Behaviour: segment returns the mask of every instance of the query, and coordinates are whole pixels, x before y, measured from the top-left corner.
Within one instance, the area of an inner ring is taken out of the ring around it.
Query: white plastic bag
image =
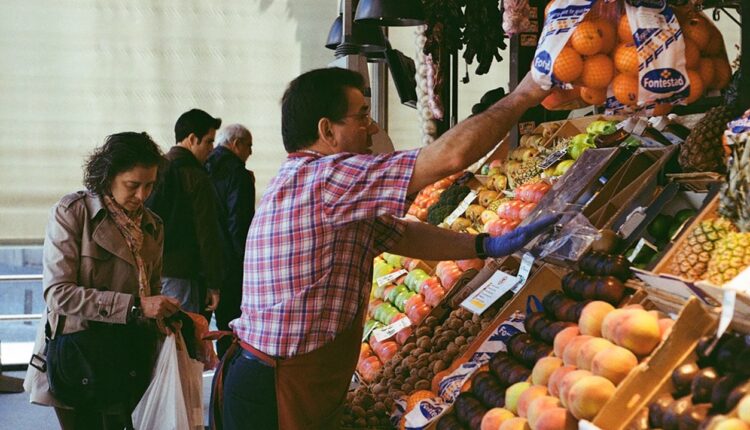
[[[178,331],[176,341],[179,372],[180,379],[188,421],[189,428],[193,430],[204,430],[203,417],[202,378],[204,366],[201,361],[190,358],[183,339]]]
[[[153,378],[145,393],[132,413],[133,427],[138,430],[154,429],[165,430],[184,430],[190,428],[180,375],[178,354],[175,335],[169,335],[165,339],[157,360]]]

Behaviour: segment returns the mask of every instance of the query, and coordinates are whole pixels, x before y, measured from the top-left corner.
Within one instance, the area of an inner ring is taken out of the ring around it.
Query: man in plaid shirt
[[[314,70],[293,80],[282,98],[282,136],[288,157],[262,197],[247,237],[244,268],[242,316],[230,324],[243,347],[226,357],[222,409],[218,413],[225,429],[253,428],[326,429],[335,427],[358,356],[371,281],[373,257],[385,251],[417,258],[443,260],[510,255],[555,221],[549,218],[498,238],[476,237],[424,224],[401,220],[408,207],[408,196],[438,180],[468,167],[496,145],[529,107],[537,105],[547,95],[527,76],[515,91],[484,112],[457,125],[432,144],[420,149],[372,156],[370,137],[379,130],[370,117],[361,74],[335,68]]]

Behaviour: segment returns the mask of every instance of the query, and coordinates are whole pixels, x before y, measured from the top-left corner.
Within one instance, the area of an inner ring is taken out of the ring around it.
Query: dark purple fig
[[[727,410],[732,410],[736,407],[739,402],[745,395],[750,394],[750,382],[744,382],[734,388],[730,393],[726,400],[725,406]]]
[[[558,308],[562,301],[566,300],[567,298],[563,292],[559,290],[555,290],[550,292],[543,298],[542,302],[545,314],[552,319],[555,315],[555,309]]]
[[[572,317],[574,322],[576,322],[580,320],[580,318],[583,308],[591,302],[590,300],[586,300],[579,302],[574,305],[571,317]]]
[[[537,320],[534,324],[530,333],[532,336],[538,339],[541,337],[541,333],[550,325],[554,322],[554,321],[544,317]]]
[[[490,370],[499,378],[507,372],[507,368],[511,367],[515,362],[507,353],[497,352],[490,361],[489,366]]]
[[[692,401],[695,404],[710,402],[714,386],[719,378],[715,368],[702,368],[694,378],[691,385]]]
[[[709,403],[700,404],[694,405],[684,411],[678,418],[678,430],[697,430],[701,423],[707,420],[708,415],[712,405]]]
[[[665,412],[675,399],[669,394],[663,394],[650,403],[648,407],[648,420],[650,428],[658,428],[662,427],[662,419]]]
[[[460,422],[455,414],[444,414],[439,420],[436,426],[436,430],[465,430],[464,425]]]
[[[616,306],[621,302],[625,294],[625,286],[618,278],[611,276],[601,278],[596,284],[595,300],[602,300]]]
[[[495,405],[497,394],[505,391],[501,386],[497,378],[489,372],[478,372],[472,379],[471,392],[482,402],[485,407],[490,408],[502,406],[503,405]]]
[[[537,343],[534,347],[534,356],[533,361],[528,365],[533,368],[537,361],[538,361],[542,358],[546,357],[552,354],[553,350],[553,346],[542,343]]]
[[[727,374],[727,375],[720,377],[714,385],[711,396],[710,401],[714,408],[714,411],[720,413],[726,413],[730,410],[727,407],[727,401],[729,396],[733,389],[737,387],[743,380],[736,374]]]
[[[577,302],[569,298],[565,297],[561,302],[554,310],[555,319],[559,321],[564,321],[573,322],[578,321],[574,319],[575,313],[575,306]]]
[[[467,424],[468,428],[472,430],[481,430],[481,424],[484,414],[483,412],[481,415],[475,415],[471,418]]]
[[[736,360],[737,358],[745,348],[744,339],[737,335],[733,335],[724,340],[724,336],[717,346],[715,352],[715,365],[725,372],[732,372],[736,371],[735,367],[743,368],[747,366],[747,363],[741,363],[740,366],[735,366]]]
[[[713,353],[716,348],[710,349],[714,343],[715,337],[713,336],[703,336],[699,341],[696,347],[696,353],[698,360],[698,365],[702,367],[707,367],[712,365],[713,359]]]
[[[509,343],[509,349],[510,355],[514,358],[519,361],[523,361],[524,351],[527,347],[535,342],[531,336],[525,333],[521,333],[523,334],[516,335],[512,337]]]
[[[577,300],[581,299],[574,287],[579,278],[579,272],[572,271],[563,276],[561,281],[562,285],[562,291],[568,296]]]
[[[518,364],[518,365],[514,366],[509,375],[507,383],[508,386],[512,385],[518,382],[522,382],[527,380],[531,375],[531,370],[527,368],[522,365]]]
[[[575,325],[575,323],[562,321],[556,321],[549,325],[546,329],[541,335],[541,340],[547,344],[552,345],[554,341],[555,336],[561,331],[568,327]]]
[[[582,286],[582,290],[581,294],[583,299],[590,300],[594,300],[596,297],[597,286],[601,278],[597,277],[587,277],[586,283]]]
[[[454,403],[454,411],[459,421],[464,424],[468,424],[473,417],[477,415],[483,416],[487,409],[482,404],[476,397],[474,394],[467,392],[462,392],[456,399]]]
[[[524,324],[524,328],[527,333],[532,333],[534,324],[540,320],[545,319],[544,312],[532,312],[525,317]]]
[[[664,412],[662,418],[662,430],[679,430],[679,416],[692,405],[691,399],[688,395],[672,402],[668,408]]]
[[[610,270],[605,274],[613,276],[624,282],[632,276],[632,273],[630,269],[631,265],[630,261],[622,255],[612,256]]]
[[[676,368],[672,373],[671,377],[672,383],[675,389],[673,395],[678,398],[686,395],[690,393],[692,381],[698,373],[700,369],[696,363],[690,362],[691,363],[686,363]]]

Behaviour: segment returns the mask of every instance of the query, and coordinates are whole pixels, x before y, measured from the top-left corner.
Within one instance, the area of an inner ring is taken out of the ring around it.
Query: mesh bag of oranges
[[[553,93],[542,104],[549,109],[568,109],[590,105],[605,105],[612,113],[639,111],[646,114],[663,114],[668,112],[674,104],[688,104],[697,100],[707,92],[726,88],[731,80],[731,71],[721,33],[703,14],[687,7],[671,8],[665,0],[553,0],[547,5],[544,28],[532,66],[532,73],[536,81],[545,88],[553,87]]]

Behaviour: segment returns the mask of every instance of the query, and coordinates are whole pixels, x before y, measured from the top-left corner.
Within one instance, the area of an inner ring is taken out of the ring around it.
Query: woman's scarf
[[[139,296],[144,297],[150,295],[150,289],[144,263],[141,255],[141,251],[143,243],[143,233],[141,227],[141,222],[143,214],[143,207],[128,215],[122,207],[110,196],[104,196],[103,199],[106,207],[116,226],[123,236],[134,257],[138,271]]]

